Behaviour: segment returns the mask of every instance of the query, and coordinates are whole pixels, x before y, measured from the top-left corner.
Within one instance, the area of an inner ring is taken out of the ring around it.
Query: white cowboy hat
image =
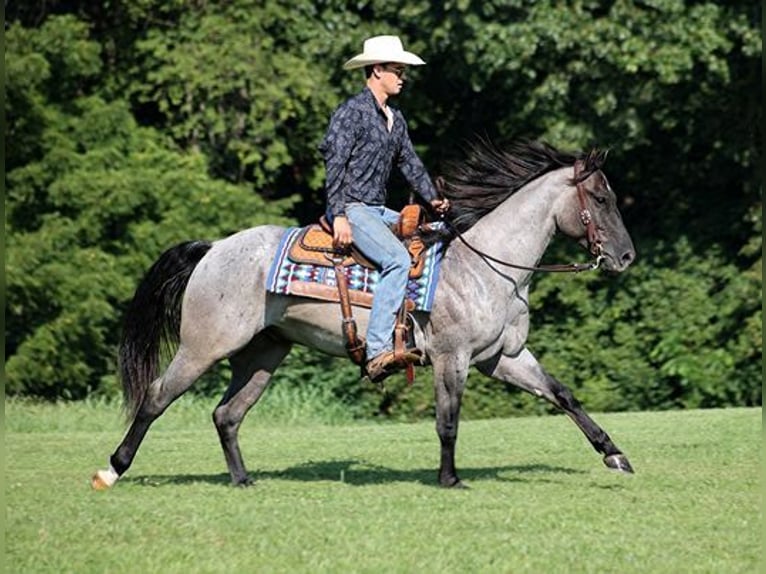
[[[389,62],[413,65],[424,65],[425,63],[422,59],[413,53],[404,50],[402,43],[398,36],[383,35],[373,37],[365,40],[364,45],[363,52],[347,61],[343,66],[344,69],[349,70],[364,67],[369,65]]]

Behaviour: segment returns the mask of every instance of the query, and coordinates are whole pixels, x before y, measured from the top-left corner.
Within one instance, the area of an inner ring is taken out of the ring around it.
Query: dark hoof
[[[605,465],[609,468],[613,470],[629,474],[634,474],[634,470],[626,457],[622,454],[614,454],[612,455],[605,456],[603,460]]]
[[[244,488],[249,487],[254,485],[255,483],[251,478],[247,477],[241,480],[232,481],[232,485],[235,487]]]
[[[468,490],[469,488],[467,485],[457,478],[449,480],[440,480],[440,485],[444,488],[463,490]]]

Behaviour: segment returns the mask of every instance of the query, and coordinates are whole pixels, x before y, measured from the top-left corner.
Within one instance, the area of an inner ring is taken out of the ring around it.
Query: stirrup
[[[423,354],[421,350],[416,348],[406,348],[399,356],[393,351],[387,351],[380,354],[367,362],[365,366],[366,376],[374,383],[379,383],[389,376],[411,364],[420,362],[422,358]]]

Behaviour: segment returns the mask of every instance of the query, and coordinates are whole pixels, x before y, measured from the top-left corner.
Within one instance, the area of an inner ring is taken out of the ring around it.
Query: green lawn
[[[761,408],[594,415],[628,456],[638,474],[628,477],[608,471],[573,424],[563,416],[462,422],[457,465],[470,490],[452,491],[437,487],[438,442],[432,423],[323,425],[259,422],[257,408],[241,429],[243,455],[258,484],[245,490],[231,487],[208,411],[214,406],[200,401],[174,406],[151,430],[128,474],[109,492],[93,492],[88,485],[92,472],[103,466],[124,432],[116,409],[97,405],[32,406],[12,401],[6,405],[6,566],[8,572],[575,572],[756,572],[760,563],[762,526],[760,479],[762,448]]]

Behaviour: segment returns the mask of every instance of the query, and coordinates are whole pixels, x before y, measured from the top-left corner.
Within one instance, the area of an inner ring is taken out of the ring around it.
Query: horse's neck
[[[562,190],[566,188],[566,178],[571,175],[571,170],[562,169],[547,174],[531,182],[516,192],[478,222],[465,234],[466,240],[478,249],[494,257],[517,265],[530,267],[538,264],[556,231],[555,214]]]

